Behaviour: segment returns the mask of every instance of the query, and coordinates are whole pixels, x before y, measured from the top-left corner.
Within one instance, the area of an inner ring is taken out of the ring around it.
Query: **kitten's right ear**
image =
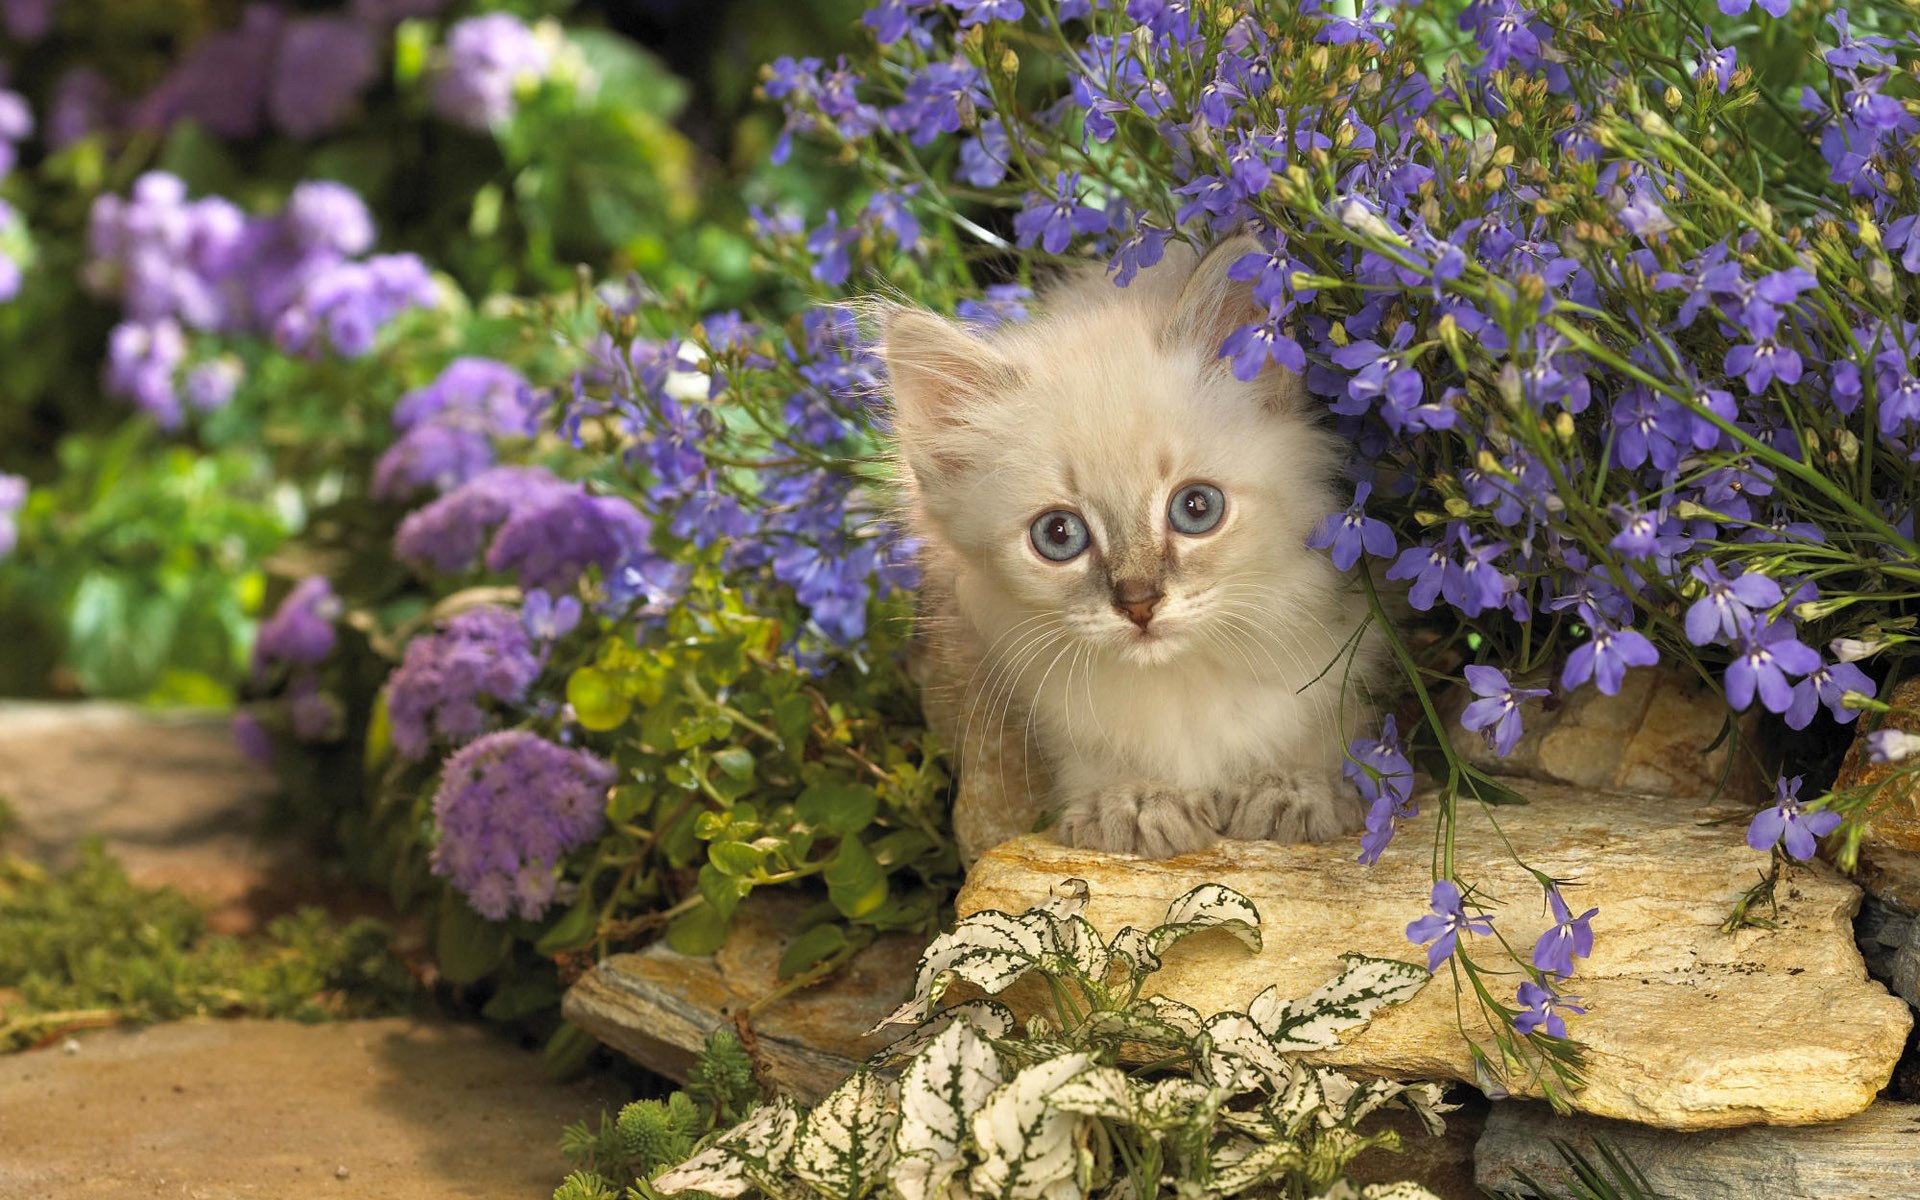
[[[1021,382],[1020,371],[994,348],[948,320],[917,309],[898,307],[883,310],[880,317],[880,351],[887,368],[893,399],[895,434],[915,473],[946,473],[967,465],[970,439],[964,436],[968,414]]]

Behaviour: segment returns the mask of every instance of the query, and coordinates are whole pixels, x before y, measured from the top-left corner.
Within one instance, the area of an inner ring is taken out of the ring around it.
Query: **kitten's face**
[[[1264,391],[1239,383],[1194,350],[1135,339],[1123,344],[1052,347],[1045,361],[1021,361],[1021,378],[953,437],[985,441],[991,452],[964,455],[965,465],[929,491],[932,514],[972,568],[971,599],[990,625],[1065,628],[1071,645],[1146,666],[1200,653],[1260,673],[1274,666],[1273,634],[1289,620],[1289,595],[1325,583],[1324,561],[1303,546],[1314,523],[1326,510],[1327,441],[1291,407],[1272,408]]]

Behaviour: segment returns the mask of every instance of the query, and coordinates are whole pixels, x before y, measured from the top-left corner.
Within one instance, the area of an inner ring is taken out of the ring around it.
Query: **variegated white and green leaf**
[[[1328,1049],[1339,1044],[1338,1032],[1368,1020],[1379,1008],[1411,998],[1431,977],[1430,972],[1414,963],[1351,954],[1342,956],[1347,966],[1338,977],[1307,995],[1280,1006],[1265,992],[1250,1006],[1249,1013],[1279,1049],[1289,1051]]]
[[[779,1181],[785,1176],[801,1114],[791,1101],[783,1097],[762,1106],[687,1161],[651,1180],[654,1191],[664,1194],[695,1190],[728,1200],[755,1187],[773,1196],[787,1194]]]
[[[965,917],[954,929],[935,938],[921,956],[912,996],[874,1030],[895,1024],[917,1022],[926,1018],[942,993],[958,978],[992,994],[1003,990],[1038,965],[1042,957],[1059,952],[1058,919],[1039,909],[1018,916],[988,909]]]
[[[1136,1114],[1133,1086],[1124,1072],[1109,1066],[1096,1066],[1061,1085],[1051,1095],[1050,1104],[1062,1110],[1124,1123],[1133,1123]]]
[[[1306,1151],[1295,1142],[1235,1138],[1213,1152],[1210,1163],[1213,1187],[1219,1195],[1231,1196],[1268,1181],[1285,1172],[1299,1169],[1306,1164]]]
[[[1061,1110],[1049,1104],[1050,1093],[1091,1066],[1088,1054],[1074,1053],[1029,1066],[994,1091],[970,1123],[980,1158],[969,1175],[974,1194],[1000,1200],[1067,1200],[1080,1194],[1075,1177],[1080,1164],[1079,1146],[1087,1130],[1087,1117]]]
[[[1254,904],[1243,895],[1221,884],[1209,883],[1198,886],[1174,901],[1169,907],[1165,921],[1146,935],[1145,942],[1155,961],[1171,946],[1192,935],[1214,929],[1227,931],[1256,953],[1261,949],[1260,917]]]
[[[1230,1095],[1224,1091],[1210,1088],[1192,1079],[1173,1077],[1159,1080],[1136,1091],[1134,1102],[1137,1124],[1151,1131],[1161,1132],[1204,1121],[1211,1122]]]
[[[1034,907],[1032,911],[1045,913],[1060,921],[1083,914],[1089,899],[1089,889],[1086,881],[1078,878],[1068,878],[1050,888],[1049,898]]]
[[[938,1010],[910,1033],[891,1043],[874,1057],[876,1062],[899,1063],[917,1054],[954,1023],[961,1022],[971,1025],[978,1034],[989,1039],[1005,1038],[1016,1026],[1017,1020],[1013,1012],[1000,1002],[989,999],[978,998],[957,1003]]]
[[[1190,1007],[1160,996],[1152,996],[1136,1001],[1123,1010],[1103,1009],[1090,1013],[1078,1032],[1083,1037],[1114,1037],[1173,1053],[1187,1049],[1200,1032],[1203,1024],[1198,1012]]]
[[[965,1148],[971,1133],[971,1118],[1004,1079],[998,1054],[974,1025],[959,1020],[942,1029],[908,1067],[901,1081],[900,1102],[901,1115],[895,1138],[897,1157],[891,1181],[905,1200],[935,1200],[946,1193],[950,1180],[969,1163]]]
[[[1266,1034],[1244,1014],[1225,1012],[1208,1019],[1204,1028],[1198,1074],[1201,1080],[1230,1093],[1236,1093],[1280,1085],[1287,1079],[1290,1063],[1279,1054]]]
[[[900,1113],[895,1083],[889,1078],[863,1069],[858,1071],[827,1096],[801,1120],[790,1157],[791,1172],[826,1200],[854,1200],[880,1187],[891,1156]]]

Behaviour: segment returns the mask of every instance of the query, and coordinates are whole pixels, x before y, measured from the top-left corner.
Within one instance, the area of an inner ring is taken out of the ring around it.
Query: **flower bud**
[[[1571,413],[1563,410],[1555,417],[1553,428],[1556,436],[1564,444],[1571,444],[1576,436],[1575,423]]]
[[[1003,48],[999,66],[1000,72],[1010,79],[1015,77],[1018,73],[1020,60],[1016,52],[1011,47]]]
[[[1660,115],[1649,108],[1636,113],[1637,122],[1640,128],[1649,135],[1658,138],[1672,138],[1676,136],[1672,126]]]
[[[1666,90],[1663,98],[1669,110],[1678,110],[1682,105],[1684,98],[1681,92],[1673,86],[1669,86]]]
[[[1838,453],[1843,463],[1851,469],[1858,463],[1860,448],[1859,438],[1849,430],[1842,428],[1835,436]]]
[[[1839,662],[1854,662],[1861,661],[1872,656],[1885,648],[1886,643],[1882,641],[1872,641],[1847,638],[1837,638],[1829,643],[1829,650]]]

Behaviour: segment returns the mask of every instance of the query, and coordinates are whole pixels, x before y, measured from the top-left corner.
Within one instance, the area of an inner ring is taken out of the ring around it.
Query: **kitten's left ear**
[[[1247,254],[1266,252],[1256,238],[1243,232],[1216,244],[1202,257],[1176,297],[1171,314],[1161,333],[1162,346],[1198,346],[1211,358],[1228,336],[1240,327],[1264,320],[1268,313],[1253,299],[1251,282],[1230,279],[1229,269]]]
[[[1172,314],[1161,332],[1162,348],[1188,347],[1199,350],[1214,372],[1230,373],[1230,361],[1219,356],[1222,344],[1237,329],[1267,320],[1268,309],[1254,299],[1252,281],[1231,279],[1229,269],[1249,254],[1267,255],[1269,250],[1250,234],[1242,232],[1216,244],[1203,256],[1175,299]],[[1292,372],[1275,366],[1260,373],[1255,385],[1267,409],[1276,412],[1296,411],[1305,403],[1304,381]]]

